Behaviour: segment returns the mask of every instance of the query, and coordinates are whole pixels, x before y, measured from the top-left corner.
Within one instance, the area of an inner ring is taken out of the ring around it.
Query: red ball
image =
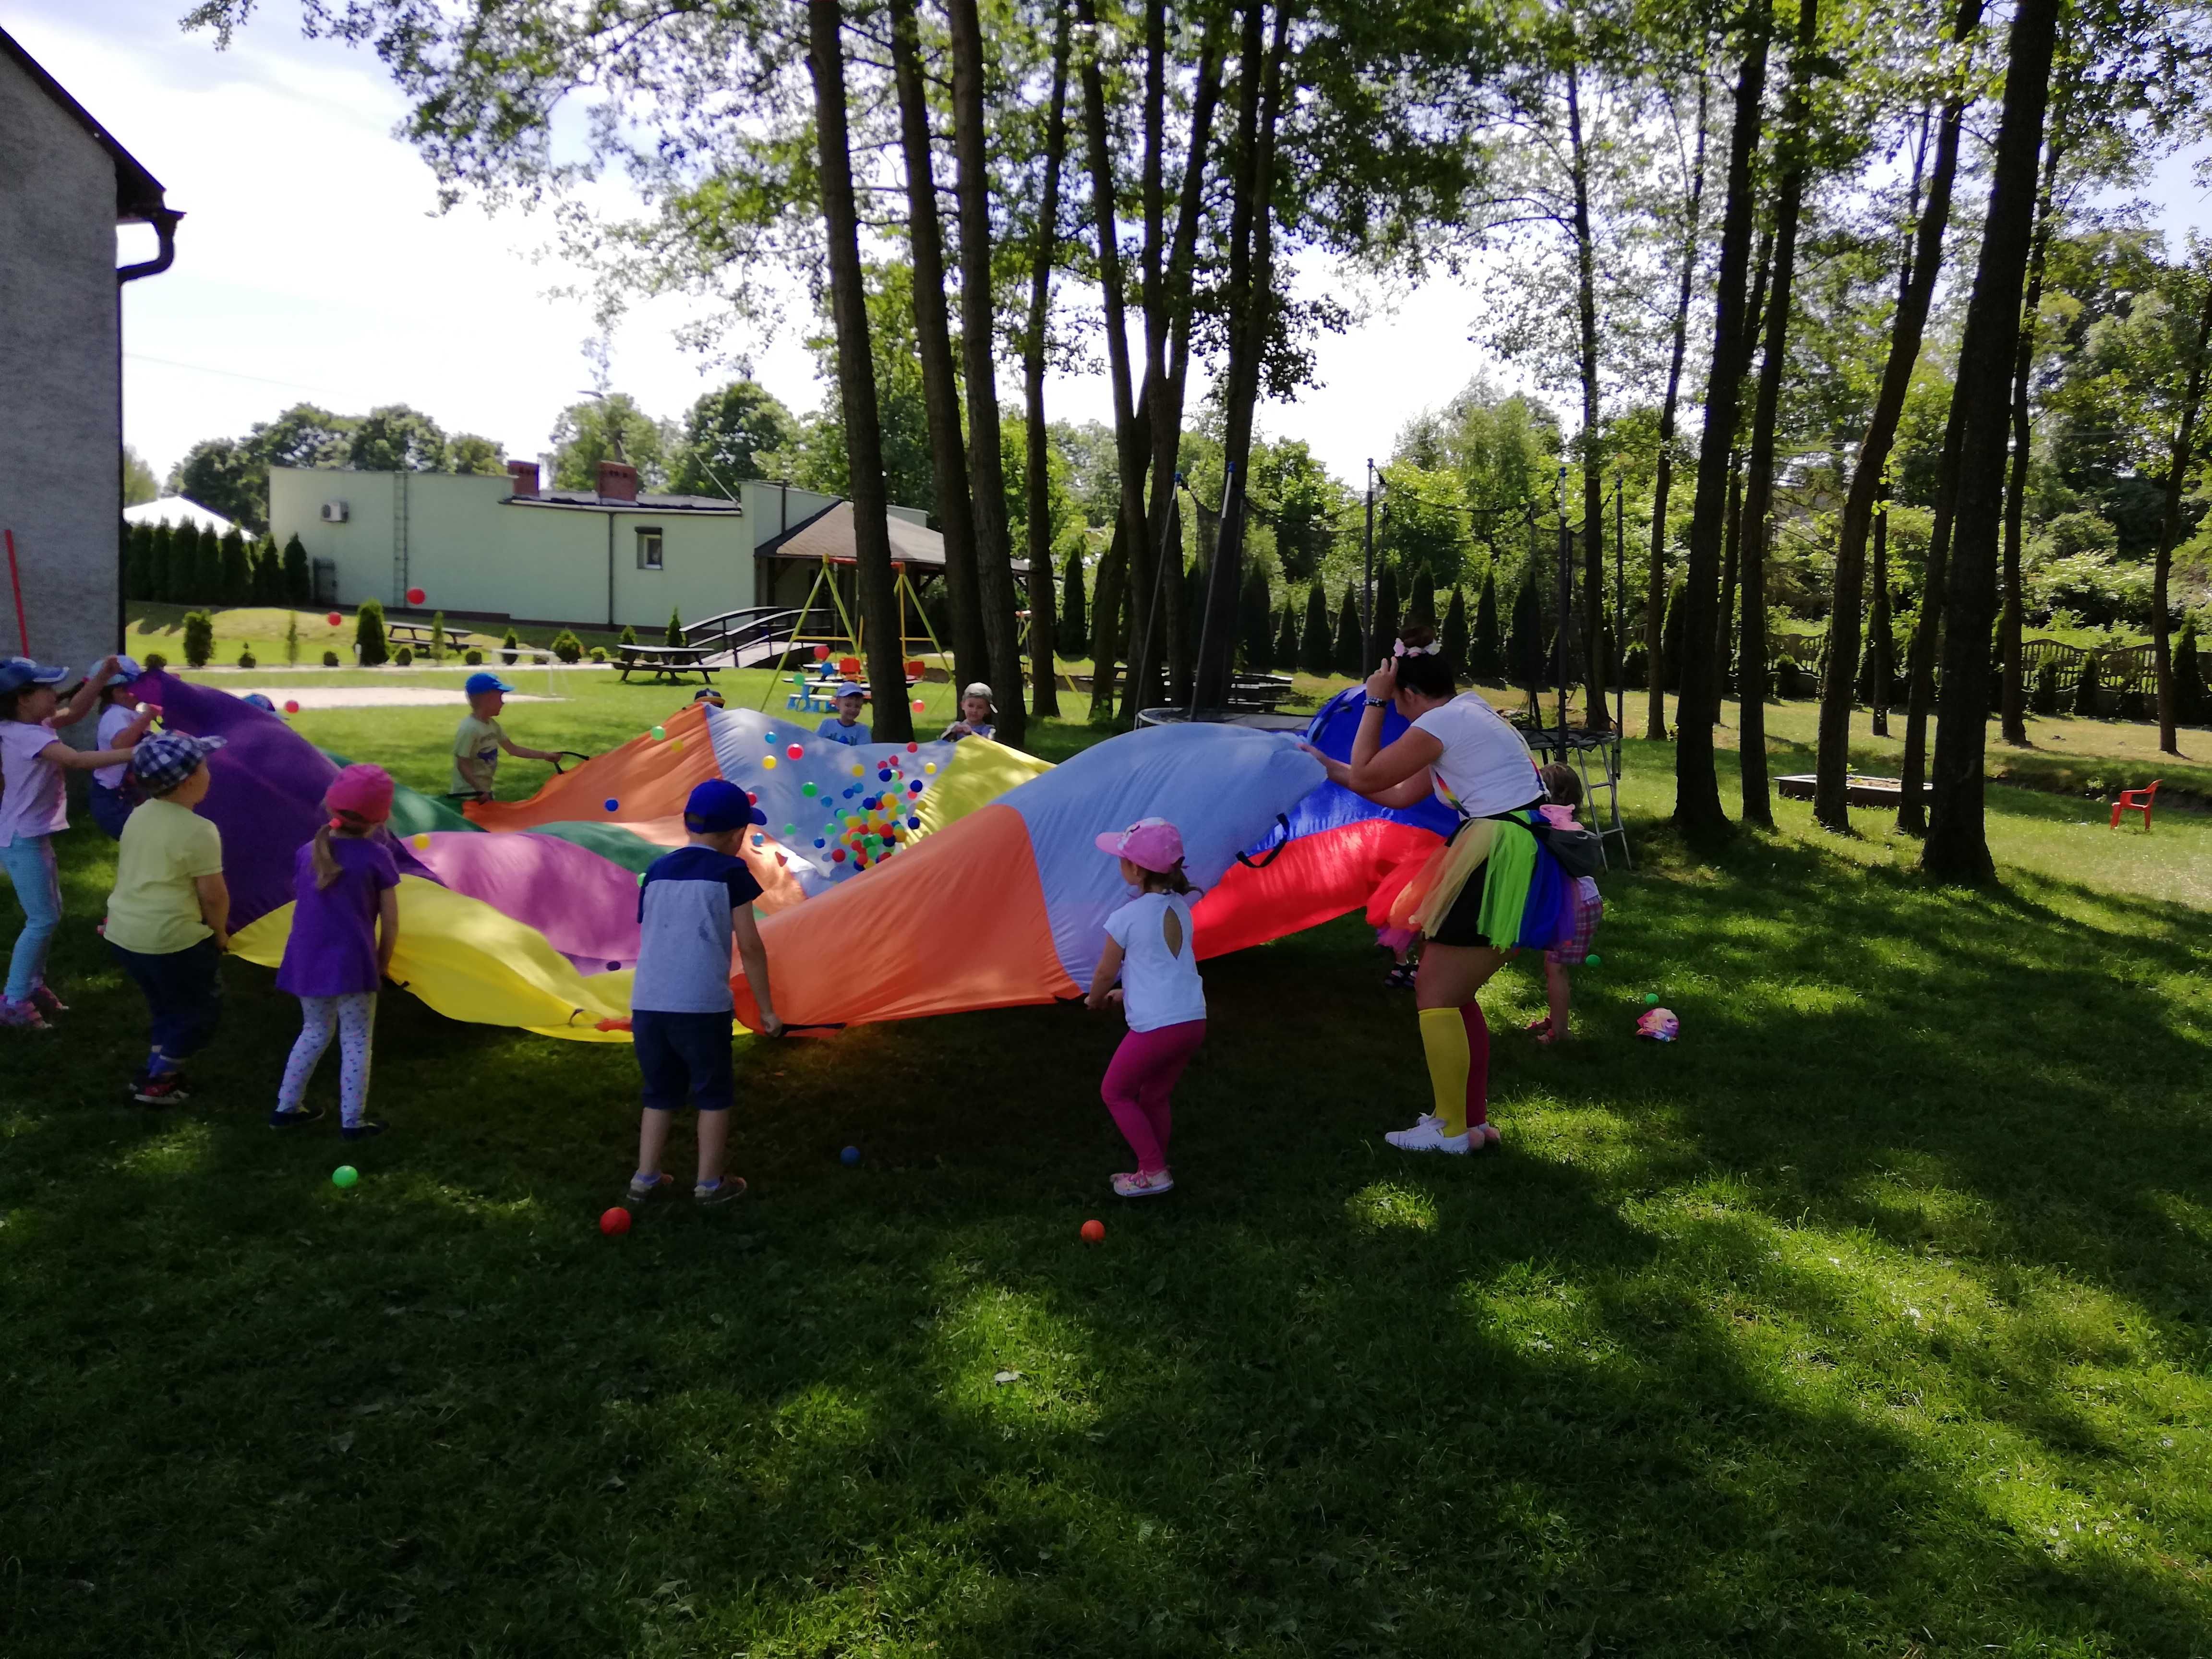
[[[1083,1239],[1091,1243],[1102,1242],[1106,1235],[1103,1222],[1094,1218],[1085,1221],[1080,1229],[1080,1234]]]
[[[798,743],[789,744],[786,751],[788,757],[793,760],[803,759],[805,753],[804,746]]]
[[[334,628],[340,626],[343,620],[341,613],[335,611],[327,614],[326,620],[329,625]]]
[[[830,653],[830,648],[825,644],[817,644],[813,648],[813,657],[817,661],[827,660]]]
[[[411,587],[406,590],[405,598],[408,605],[418,606],[423,603],[426,597],[425,591],[419,587]]]
[[[295,700],[288,700],[284,705],[284,712],[288,714],[295,714],[300,711],[301,704]]]
[[[630,1230],[632,1223],[631,1212],[625,1207],[619,1206],[607,1209],[599,1218],[599,1228],[603,1234],[611,1237],[624,1234]]]
[[[908,753],[917,753],[919,746],[917,742],[911,741],[905,746]]]
[[[915,698],[912,703],[912,708],[915,713],[920,714],[926,712],[926,703],[921,698]]]

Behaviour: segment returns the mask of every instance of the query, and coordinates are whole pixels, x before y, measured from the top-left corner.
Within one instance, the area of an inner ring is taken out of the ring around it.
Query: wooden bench
[[[1296,687],[1291,676],[1241,673],[1233,677],[1228,700],[1230,706],[1273,713],[1292,696]]]
[[[387,639],[390,642],[434,649],[437,644],[438,635],[431,623],[401,621],[386,623],[386,629]],[[458,652],[465,649],[463,635],[449,626],[445,630],[447,648]]]
[[[690,674],[697,674],[702,684],[711,684],[715,668],[708,659],[718,653],[709,646],[623,645],[617,647],[617,662],[622,680],[628,682],[634,672],[682,684]]]

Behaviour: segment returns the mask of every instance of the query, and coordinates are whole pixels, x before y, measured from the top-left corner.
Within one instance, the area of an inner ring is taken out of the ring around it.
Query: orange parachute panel
[[[522,830],[539,824],[575,821],[635,824],[636,821],[681,817],[691,789],[702,781],[720,777],[702,706],[694,703],[663,721],[664,739],[644,734],[553,778],[525,802],[467,803],[464,810],[471,821],[489,832]]]
[[[989,805],[903,849],[894,859],[761,923],[777,1014],[788,1024],[801,1027],[841,1026],[981,1008],[1047,1003],[1079,994],[1056,951],[1037,865],[1024,817],[1004,805]],[[739,1019],[753,1029],[760,1024],[757,1006],[741,975],[732,981]]]

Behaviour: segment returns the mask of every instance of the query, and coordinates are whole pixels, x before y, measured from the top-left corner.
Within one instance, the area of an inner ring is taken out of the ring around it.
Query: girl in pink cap
[[[295,914],[276,981],[278,988],[298,996],[303,1009],[303,1030],[288,1060],[270,1125],[283,1128],[313,1121],[323,1115],[305,1104],[307,1085],[335,1033],[341,1045],[342,1135],[349,1141],[379,1134],[386,1126],[365,1116],[375,994],[390,966],[398,936],[397,865],[384,826],[391,813],[394,783],[382,768],[355,763],[340,769],[324,798],[329,817],[296,855]]]
[[[1107,917],[1105,942],[1085,1002],[1093,1010],[1120,1000],[1129,1026],[1102,1084],[1102,1097],[1137,1158],[1137,1170],[1112,1176],[1114,1192],[1123,1197],[1156,1196],[1173,1189],[1167,1158],[1173,1088],[1204,1038],[1206,1012],[1203,988],[1195,965],[1194,939],[1181,836],[1173,823],[1150,818],[1095,838],[1098,849],[1119,859],[1123,880],[1138,890],[1135,897]]]

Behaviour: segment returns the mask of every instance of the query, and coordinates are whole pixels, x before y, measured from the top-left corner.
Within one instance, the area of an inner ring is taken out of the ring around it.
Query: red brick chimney
[[[622,462],[602,460],[597,465],[597,493],[604,499],[635,501],[638,495],[639,476],[635,467]]]
[[[533,461],[510,460],[505,466],[511,481],[511,494],[517,497],[535,497],[539,494],[540,477],[538,465]]]

